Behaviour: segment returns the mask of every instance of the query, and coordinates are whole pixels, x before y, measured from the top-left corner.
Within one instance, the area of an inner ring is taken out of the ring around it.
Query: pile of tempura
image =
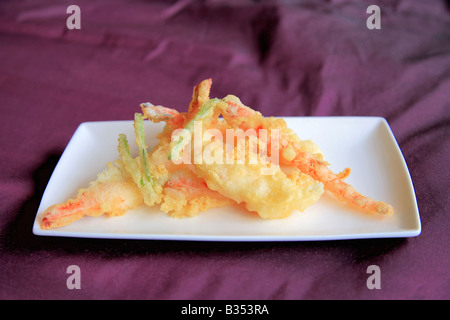
[[[45,230],[69,225],[85,216],[120,215],[143,204],[151,207],[158,205],[161,210],[174,217],[191,217],[214,207],[242,204],[249,211],[257,212],[262,219],[275,219],[287,217],[295,210],[302,211],[317,202],[326,189],[338,200],[368,213],[392,215],[394,210],[389,204],[369,198],[359,193],[343,180],[351,173],[349,167],[339,173],[332,173],[319,147],[312,140],[303,141],[288,127],[283,119],[263,116],[258,112],[246,106],[235,96],[229,95],[222,99],[209,99],[212,80],[207,78],[196,86],[187,113],[181,113],[173,109],[146,103],[141,104],[141,112],[135,114],[134,126],[139,154],[134,157],[130,152],[128,139],[123,133],[118,136],[118,159],[106,164],[106,169],[85,189],[80,189],[76,197],[64,203],[53,205],[44,211],[41,226]],[[165,126],[158,136],[159,143],[149,152],[145,140],[144,122],[147,119],[155,123],[163,121]]]

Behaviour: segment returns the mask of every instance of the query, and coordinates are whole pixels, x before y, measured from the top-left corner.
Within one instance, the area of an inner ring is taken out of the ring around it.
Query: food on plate
[[[158,170],[154,163],[149,161],[148,156],[147,147],[145,143],[145,134],[142,114],[136,113],[135,116],[134,125],[136,136],[136,143],[138,147],[138,152],[139,156],[134,159],[129,150],[127,137],[123,134],[119,134],[119,144],[118,148],[120,159],[121,159],[125,169],[141,192],[144,200],[144,203],[150,207],[161,202],[162,196],[162,190],[161,181],[163,181],[166,174],[165,170]]]
[[[42,229],[50,229],[68,225],[80,219],[84,216],[99,216],[105,213],[112,216],[117,216],[125,214],[130,209],[134,209],[143,203],[143,198],[138,188],[131,178],[124,169],[119,159],[113,163],[108,163],[106,169],[98,175],[97,180],[91,182],[87,189],[80,189],[75,199],[69,199],[67,202],[50,206],[44,213],[41,225]]]
[[[279,158],[281,164],[295,167],[315,180],[323,183],[325,189],[332,193],[335,197],[344,202],[369,213],[376,213],[389,215],[393,213],[393,209],[390,205],[380,201],[376,201],[363,195],[358,192],[350,185],[343,181],[349,175],[351,170],[347,168],[342,172],[337,174],[333,173],[328,167],[329,164],[323,160],[323,155],[315,144],[310,141],[301,141],[293,131],[287,127],[283,119],[265,118],[259,113],[243,105],[237,97],[230,96],[224,99],[227,103],[228,107],[223,114],[227,122],[241,128],[265,128],[270,129],[279,128],[281,135],[281,145],[282,147]]]
[[[191,217],[214,207],[242,204],[249,211],[256,212],[262,219],[275,219],[287,217],[295,210],[302,211],[317,202],[326,190],[333,195],[336,199],[367,213],[390,215],[395,211],[389,204],[364,196],[343,180],[351,173],[349,167],[339,173],[332,172],[320,148],[312,140],[301,140],[282,118],[267,117],[246,106],[235,96],[229,95],[222,99],[209,99],[212,80],[207,78],[196,86],[187,112],[183,113],[173,109],[148,103],[141,104],[141,112],[135,113],[134,126],[138,154],[133,156],[130,151],[128,137],[121,133],[118,138],[118,159],[108,163],[106,168],[88,188],[80,190],[75,198],[50,207],[43,213],[41,226],[44,230],[68,225],[84,216],[121,215],[141,205],[152,207],[158,205],[161,210],[174,217]],[[146,119],[156,123],[165,121],[165,125],[157,137],[159,142],[149,152],[145,139],[144,123]]]

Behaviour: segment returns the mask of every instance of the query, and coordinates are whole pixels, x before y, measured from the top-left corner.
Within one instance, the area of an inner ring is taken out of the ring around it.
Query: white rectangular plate
[[[64,151],[50,179],[40,204],[33,227],[33,234],[43,236],[55,236],[95,238],[177,240],[218,241],[297,241],[408,237],[420,235],[421,225],[414,189],[406,163],[386,119],[375,117],[284,117],[289,126],[304,140],[311,139],[320,146],[334,173],[350,167],[352,171],[346,181],[364,195],[392,204],[395,210],[394,216],[386,217],[364,214],[338,202],[326,192],[319,201],[302,213],[295,212],[287,218],[278,220],[264,220],[237,207],[227,207],[211,209],[192,218],[172,218],[157,208],[140,207],[120,217],[86,217],[68,226],[51,230],[41,230],[40,224],[44,210],[52,204],[63,202],[75,196],[79,188],[87,187],[89,182],[96,179],[96,175],[105,168],[107,162],[118,158],[117,147],[119,133],[124,133],[129,137],[131,153],[137,154],[132,121],[87,122],[80,125]],[[164,126],[146,121],[146,141],[151,149],[157,142],[156,136]]]

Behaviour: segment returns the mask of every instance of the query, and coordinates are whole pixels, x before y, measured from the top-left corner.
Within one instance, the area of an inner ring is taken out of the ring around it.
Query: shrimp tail
[[[349,175],[350,169],[345,169],[342,173],[335,174],[329,169],[326,162],[316,159],[310,154],[306,152],[299,152],[292,162],[299,169],[303,172],[309,175],[314,179],[323,183],[326,190],[330,191],[337,199],[362,210],[368,213],[375,213],[385,215],[392,215],[394,211],[392,206],[382,201],[376,201],[363,195],[355,190],[353,186],[341,180]]]
[[[76,221],[81,219],[85,215],[97,216],[101,214],[100,207],[97,202],[93,199],[89,199],[82,195],[75,199],[70,199],[65,203],[60,204],[56,204],[50,207],[44,212],[41,226],[43,230],[48,230],[54,228],[66,226]]]
[[[189,105],[188,111],[188,115],[193,116],[197,113],[199,109],[203,104],[209,100],[210,88],[211,90],[212,83],[212,79],[209,78],[200,82],[196,87],[195,85],[193,92],[192,99]]]

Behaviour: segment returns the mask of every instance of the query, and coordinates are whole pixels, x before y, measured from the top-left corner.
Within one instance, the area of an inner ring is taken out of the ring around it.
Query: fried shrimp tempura
[[[80,189],[75,199],[70,199],[65,203],[53,205],[44,212],[41,227],[45,230],[69,225],[85,216],[91,216],[96,217],[106,213],[111,216],[117,216],[125,214],[130,209],[134,209],[143,203],[143,198],[137,187],[129,176],[119,168],[123,166],[118,159],[116,162],[117,167],[110,163],[107,164],[107,168],[97,176],[97,180],[91,182],[87,189]]]
[[[323,183],[326,189],[330,192],[339,200],[365,212],[386,215],[391,215],[395,212],[391,205],[381,201],[376,201],[357,192],[354,187],[343,181],[350,173],[350,169],[346,168],[343,172],[337,174],[331,171],[328,167],[329,164],[323,160],[323,154],[313,141],[302,141],[298,137],[292,130],[288,128],[284,120],[271,118],[265,118],[258,112],[242,104],[238,97],[229,95],[222,100],[228,105],[223,112],[224,119],[229,123],[240,128],[264,128],[271,129],[278,128],[281,133],[280,164],[296,167],[302,172],[308,175],[314,179]]]

